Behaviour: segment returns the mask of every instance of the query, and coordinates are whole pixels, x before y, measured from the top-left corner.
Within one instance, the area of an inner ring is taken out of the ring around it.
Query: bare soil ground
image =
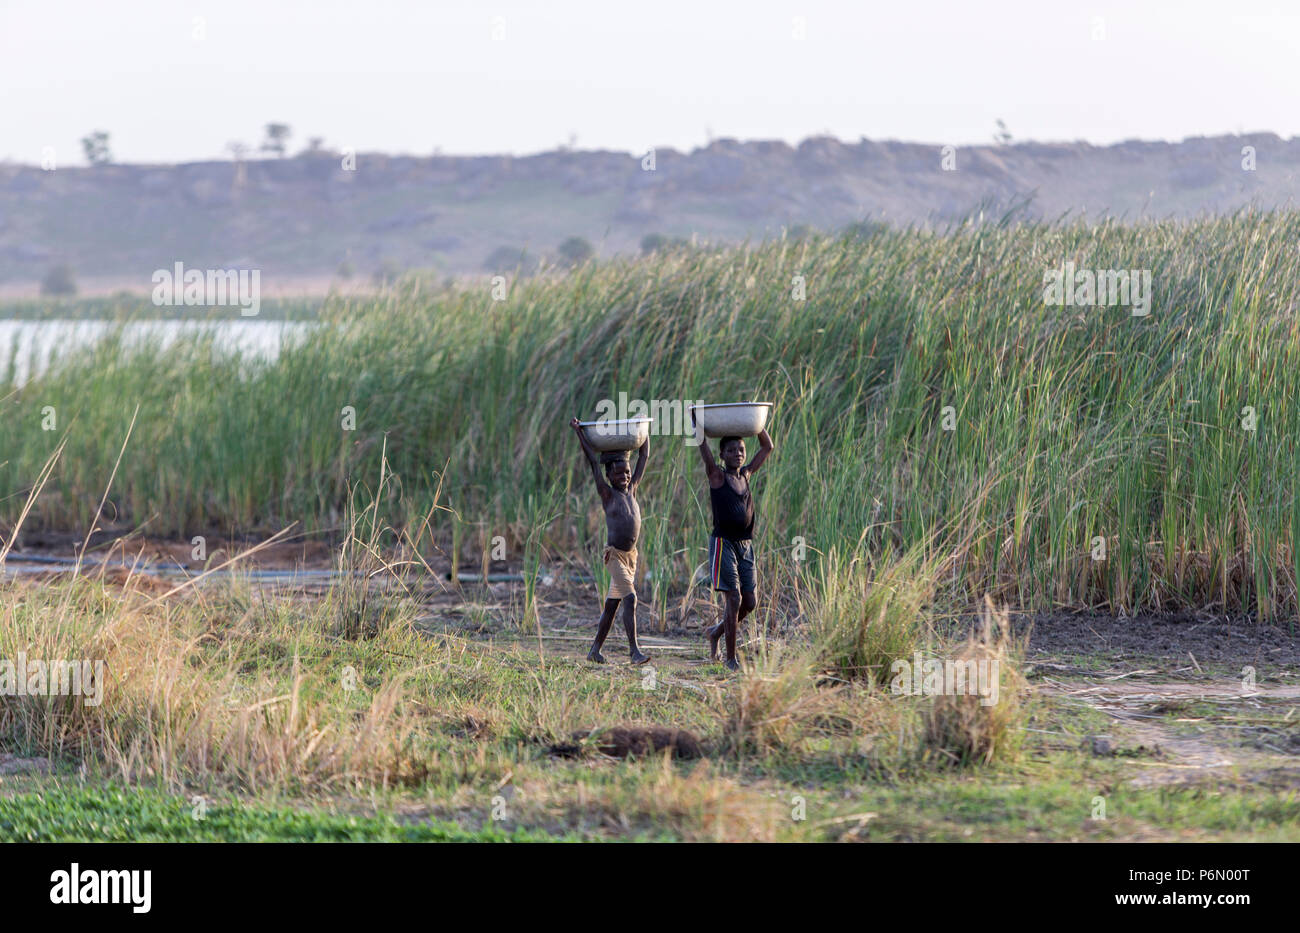
[[[1131,782],[1138,787],[1169,784],[1262,782],[1271,786],[1300,787],[1300,644],[1288,627],[1198,614],[1140,615],[1132,618],[1055,614],[1017,620],[1019,630],[1028,634],[1028,671],[1037,694],[1052,701],[1083,706],[1106,715],[1110,727],[1087,740],[1087,751],[1102,757],[1123,756],[1132,766]]]
[[[1133,665],[1150,661],[1146,666],[1168,668],[1181,673],[1211,668],[1233,669],[1239,677],[1244,666],[1256,667],[1258,679],[1265,672],[1300,671],[1300,630],[1295,626],[1261,623],[1248,619],[1189,613],[1145,614],[1124,618],[1105,615],[1058,614],[1026,616],[1015,619],[1019,633],[1030,632],[1030,659],[1057,660],[1088,658],[1117,665]]]

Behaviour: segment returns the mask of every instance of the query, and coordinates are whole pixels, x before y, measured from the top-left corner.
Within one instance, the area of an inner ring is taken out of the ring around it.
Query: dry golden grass
[[[976,763],[986,764],[996,759],[1015,757],[1021,738],[1019,727],[1024,681],[1018,670],[1024,646],[1013,638],[1006,612],[995,607],[991,599],[986,596],[980,615],[980,626],[954,654],[952,660],[963,665],[969,663],[996,665],[997,701],[988,705],[970,683],[962,693],[936,695],[925,714],[922,741],[925,750],[936,754],[938,760],[960,765]]]
[[[410,741],[415,722],[406,672],[391,672],[372,690],[350,695],[339,683],[347,656],[334,654],[323,616],[252,605],[218,625],[196,601],[154,604],[132,594],[115,594],[90,582],[60,587],[12,585],[0,600],[0,626],[5,656],[22,649],[30,658],[103,660],[108,674],[103,703],[95,707],[60,696],[26,696],[8,704],[0,721],[4,733],[52,757],[87,760],[128,782],[153,778],[172,783],[218,780],[256,791],[269,787],[410,783],[423,776]],[[303,664],[303,654],[316,656],[312,664]]]
[[[744,675],[731,692],[716,695],[717,714],[722,724],[722,746],[726,754],[764,756],[800,752],[821,729],[820,725],[837,706],[841,691],[837,686],[817,686],[814,666],[808,652],[792,653],[775,645],[747,663]]]

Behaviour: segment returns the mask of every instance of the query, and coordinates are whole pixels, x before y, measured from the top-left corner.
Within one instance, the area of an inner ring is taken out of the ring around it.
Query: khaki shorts
[[[637,559],[637,550],[624,551],[606,545],[603,555],[603,561],[611,577],[610,585],[606,599],[621,599],[626,596],[634,594]]]

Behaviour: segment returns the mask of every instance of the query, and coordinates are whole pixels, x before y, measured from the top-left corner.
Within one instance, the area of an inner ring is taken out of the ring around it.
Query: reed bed
[[[944,567],[938,595],[969,604],[987,592],[1000,604],[1124,611],[1194,607],[1294,619],[1300,502],[1293,489],[1300,427],[1300,335],[1296,323],[1300,213],[1244,213],[1195,222],[967,226],[944,233],[879,230],[866,237],[819,237],[710,250],[680,249],[511,282],[505,301],[494,300],[490,282],[432,287],[415,277],[371,298],[327,300],[311,333],[267,363],[242,358],[204,340],[126,349],[114,340],[60,358],[45,374],[18,389],[0,349],[0,522],[11,526],[54,447],[66,447],[26,527],[84,530],[92,519],[136,407],[134,435],[116,476],[104,518],[154,534],[264,533],[298,521],[311,532],[339,533],[353,488],[378,475],[384,451],[393,470],[380,507],[395,528],[416,524],[473,568],[500,535],[512,561],[585,564],[603,532],[590,481],[565,422],[593,414],[603,398],[775,401],[771,429],[779,447],[759,482],[761,574],[779,598],[799,599],[819,578],[824,554],[876,563],[922,548],[925,564]],[[696,451],[679,437],[658,436],[642,493],[651,600],[666,613],[704,559],[708,507]],[[1088,269],[1151,269],[1152,312],[1139,318],[1123,307],[1052,307],[1043,301],[1044,273],[1069,261]]]

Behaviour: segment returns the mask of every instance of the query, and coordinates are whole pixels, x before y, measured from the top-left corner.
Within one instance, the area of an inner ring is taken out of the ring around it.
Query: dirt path
[[[1120,675],[1102,682],[1064,681],[1047,678],[1037,688],[1038,694],[1083,704],[1106,715],[1114,724],[1113,734],[1090,737],[1091,753],[1101,756],[1124,755],[1139,770],[1130,780],[1134,786],[1144,787],[1197,782],[1209,779],[1250,779],[1254,773],[1288,772],[1300,783],[1300,685],[1243,685],[1242,681],[1156,682],[1129,680]]]
[[[1109,683],[1066,682],[1044,679],[1042,692],[1054,695],[1080,697],[1094,701],[1098,709],[1130,706],[1134,704],[1157,704],[1182,700],[1300,700],[1300,685],[1259,685],[1244,690],[1241,681],[1185,682],[1150,683],[1130,680],[1114,680]]]
[[[1020,631],[1029,633],[1028,664],[1038,693],[1059,702],[1080,704],[1105,715],[1113,725],[1109,734],[1088,737],[1092,754],[1123,757],[1132,767],[1135,786],[1155,786],[1206,781],[1255,781],[1266,775],[1300,787],[1300,639],[1290,627],[1195,613],[1144,615],[1127,618],[1057,613],[1016,619]]]

